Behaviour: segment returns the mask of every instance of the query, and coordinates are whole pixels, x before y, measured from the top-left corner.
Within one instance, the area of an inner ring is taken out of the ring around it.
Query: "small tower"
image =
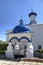
[[[23,21],[24,20],[20,19],[19,24],[22,25],[23,25]]]
[[[29,13],[30,20],[30,24],[36,24],[37,23],[35,17],[36,19],[37,14],[38,13],[36,13],[32,11],[32,12]]]

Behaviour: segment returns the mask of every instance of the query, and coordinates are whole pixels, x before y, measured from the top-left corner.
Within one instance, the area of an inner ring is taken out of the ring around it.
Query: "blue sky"
[[[28,16],[28,15],[31,11],[31,5],[33,8],[33,12],[34,10],[37,14],[37,18],[36,19],[37,23],[40,23],[38,24],[43,23],[43,0],[0,0],[0,40],[6,40],[6,33],[5,35],[6,31],[6,30],[11,29],[13,29],[18,23],[19,25],[19,20],[21,19],[21,15],[24,22],[24,24],[31,22],[30,21],[29,17]]]

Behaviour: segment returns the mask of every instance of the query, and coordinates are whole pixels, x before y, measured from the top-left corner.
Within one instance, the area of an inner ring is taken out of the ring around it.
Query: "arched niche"
[[[16,44],[14,43],[18,44],[19,42],[19,38],[15,37],[13,37],[8,41],[12,43],[12,44]]]
[[[28,45],[29,43],[30,45],[31,40],[30,40],[26,37],[21,37],[20,40],[20,44],[19,48],[23,50],[24,49],[25,51]]]
[[[30,40],[26,37],[21,37],[20,39],[20,43],[24,45],[28,45],[29,42],[30,44],[31,40]]]

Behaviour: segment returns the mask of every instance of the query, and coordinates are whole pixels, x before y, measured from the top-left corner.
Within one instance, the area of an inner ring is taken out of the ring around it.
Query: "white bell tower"
[[[30,20],[30,24],[36,24],[37,23],[36,20],[37,13],[36,13],[32,11],[32,12],[29,13]]]

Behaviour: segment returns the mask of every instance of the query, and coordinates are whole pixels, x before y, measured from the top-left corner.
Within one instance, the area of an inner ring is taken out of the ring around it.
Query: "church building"
[[[16,27],[13,28],[12,30],[8,30],[6,31],[6,42],[9,43],[9,47],[7,48],[7,51],[6,51],[6,56],[8,56],[9,55],[11,57],[12,56],[13,57],[13,55],[16,56],[17,54],[19,56],[21,55],[22,56],[26,57],[26,58],[31,58],[34,57],[33,53],[34,54],[34,51],[38,50],[39,49],[43,48],[43,30],[42,29],[43,29],[43,24],[37,24],[37,22],[36,22],[37,13],[34,12],[31,12],[29,13],[29,17],[30,17],[30,23],[29,24],[26,24],[25,25],[23,24],[23,20],[21,18],[19,22],[19,25],[16,26]],[[11,45],[13,45],[13,52],[12,51],[10,51],[11,50]],[[12,53],[13,55],[11,55]],[[9,50],[8,50],[9,49]],[[9,51],[10,51],[10,52]]]

